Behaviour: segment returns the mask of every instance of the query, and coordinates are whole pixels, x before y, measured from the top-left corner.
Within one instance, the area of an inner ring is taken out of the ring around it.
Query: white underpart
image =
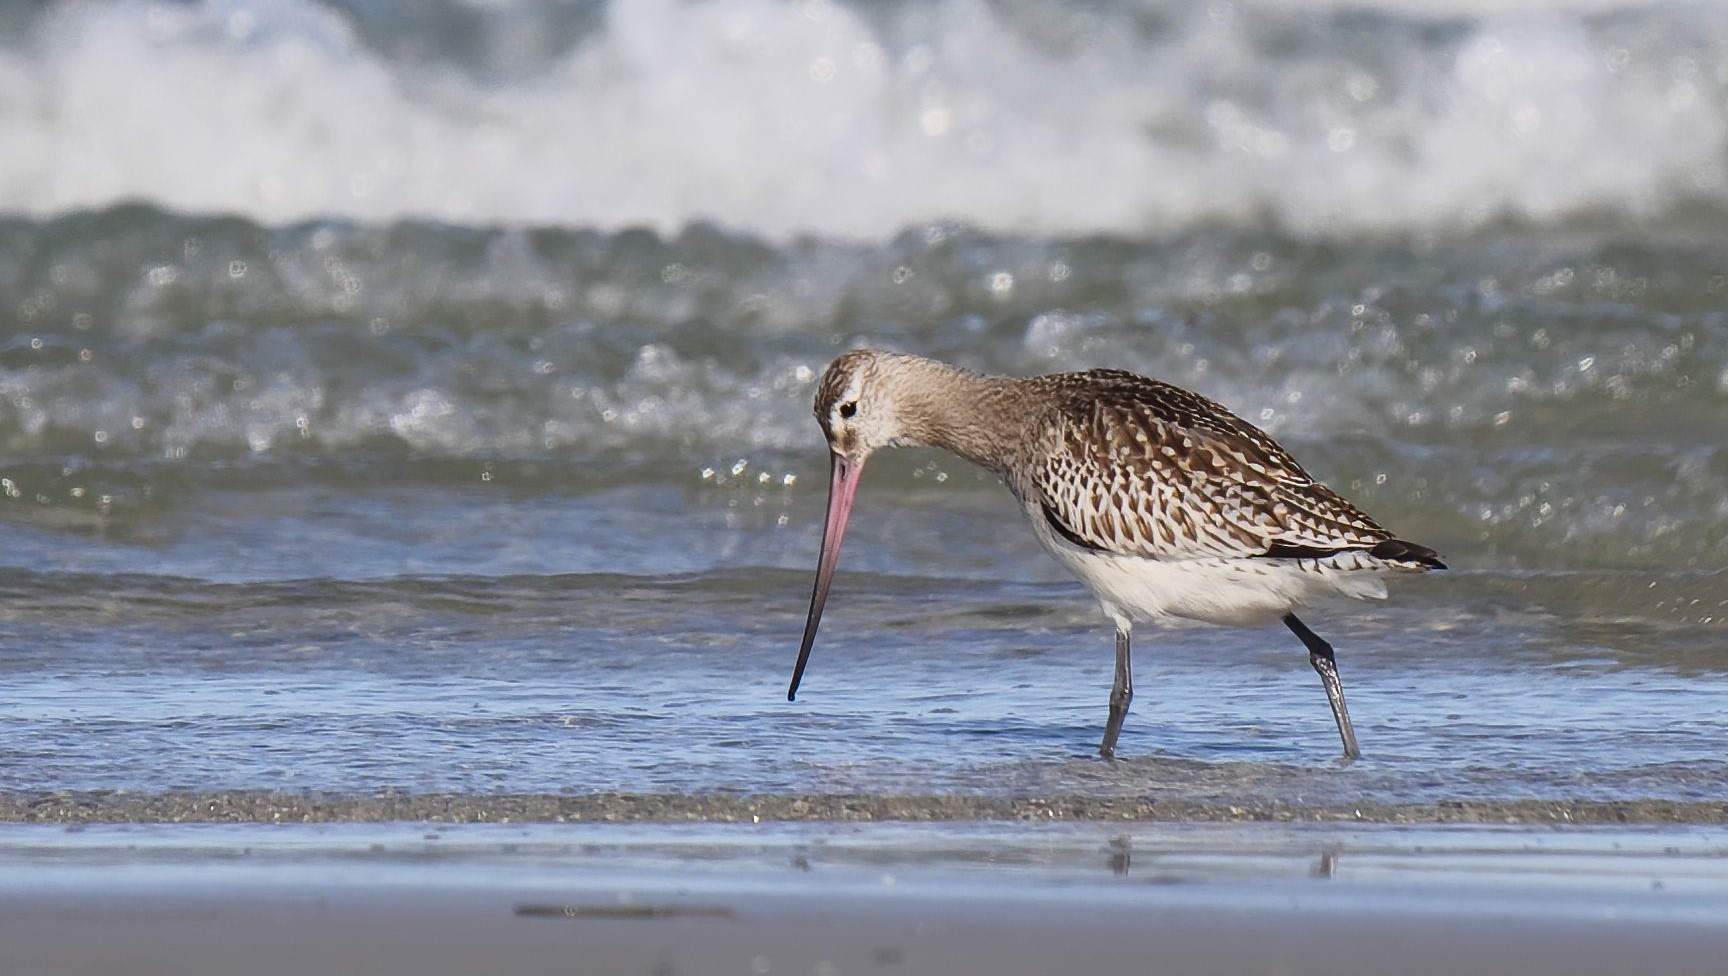
[[[1273,622],[1296,609],[1327,598],[1381,599],[1388,595],[1383,576],[1399,570],[1384,562],[1356,553],[1318,559],[1269,559],[1225,556],[1162,560],[1116,555],[1078,547],[1058,536],[1036,506],[1023,507],[1042,545],[1094,594],[1117,625],[1125,629],[1132,621],[1177,617],[1230,626],[1257,626]]]

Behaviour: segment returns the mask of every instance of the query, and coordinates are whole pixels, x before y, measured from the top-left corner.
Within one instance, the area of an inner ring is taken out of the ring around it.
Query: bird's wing
[[[1042,459],[1033,479],[1044,514],[1055,531],[1075,545],[1111,553],[1159,559],[1214,557],[1316,558],[1350,549],[1371,549],[1392,535],[1327,486],[1317,483],[1276,441],[1213,401],[1171,385],[1112,369],[1069,375],[1073,390],[1044,418]]]

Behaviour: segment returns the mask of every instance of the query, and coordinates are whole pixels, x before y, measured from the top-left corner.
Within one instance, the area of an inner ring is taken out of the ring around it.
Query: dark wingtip
[[[1397,539],[1389,539],[1379,543],[1369,550],[1369,556],[1393,562],[1417,563],[1428,568],[1444,570],[1448,568],[1434,549]]]
[[[796,690],[789,690],[786,695],[787,701],[792,702],[796,700]]]
[[[1354,551],[1365,551],[1372,557],[1390,562],[1412,563],[1431,569],[1447,569],[1446,564],[1440,560],[1436,551],[1427,547],[1397,539],[1387,539],[1366,550],[1354,547],[1332,548],[1321,548],[1280,542],[1271,544],[1266,551],[1257,555],[1262,558],[1283,559],[1319,559]]]

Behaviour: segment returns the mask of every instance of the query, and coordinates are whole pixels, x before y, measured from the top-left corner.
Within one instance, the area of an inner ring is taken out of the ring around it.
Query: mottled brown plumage
[[[1027,459],[1042,510],[1069,540],[1097,550],[1152,559],[1324,556],[1351,550],[1370,552],[1393,536],[1359,509],[1313,477],[1276,441],[1213,401],[1173,385],[1118,370],[1102,369],[1022,380],[1025,390],[1050,404],[1036,421],[1037,443]]]
[[[1354,505],[1313,478],[1277,441],[1212,400],[1170,384],[1120,370],[1102,369],[1025,378],[988,377],[921,357],[857,349],[834,360],[820,381],[814,407],[834,458],[834,478],[821,564],[791,692],[796,691],[815,634],[858,476],[867,457],[879,447],[919,444],[943,448],[998,473],[1017,497],[1044,547],[1093,591],[1117,626],[1117,675],[1102,753],[1110,757],[1131,693],[1128,645],[1132,621],[1170,615],[1237,625],[1280,619],[1302,639],[1327,688],[1347,756],[1357,752],[1330,646],[1294,617],[1293,609],[1326,596],[1384,597],[1384,574],[1445,568],[1433,550],[1397,539]]]

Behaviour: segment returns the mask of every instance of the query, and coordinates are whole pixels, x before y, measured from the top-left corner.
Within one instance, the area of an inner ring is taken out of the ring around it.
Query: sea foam
[[[269,224],[323,216],[672,230],[701,219],[778,239],[803,233],[868,239],[939,219],[1026,234],[1156,234],[1204,223],[1269,220],[1298,233],[1446,231],[1507,217],[1549,222],[1592,213],[1641,219],[1728,197],[1728,9],[1657,3],[1616,10],[1591,2],[1522,5],[1515,13],[1463,0],[1320,11],[1290,3],[999,5],[959,0],[875,6],[820,2],[621,0],[584,28],[568,5],[490,4],[479,54],[417,21],[382,26],[367,6],[211,0],[194,4],[57,2],[0,41],[0,210],[40,217],[132,199],[190,212],[233,212]],[[425,33],[415,44],[390,40],[411,27]]]

